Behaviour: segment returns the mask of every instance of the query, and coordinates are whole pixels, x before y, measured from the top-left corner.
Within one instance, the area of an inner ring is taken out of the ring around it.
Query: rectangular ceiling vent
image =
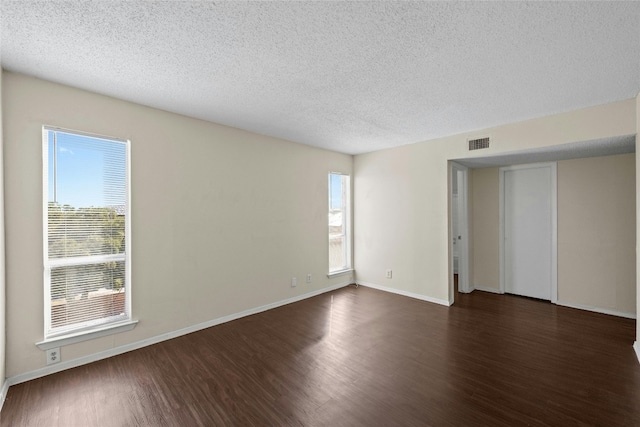
[[[484,137],[486,138],[481,138],[468,140],[469,146],[469,151],[489,148],[490,138],[488,137]]]

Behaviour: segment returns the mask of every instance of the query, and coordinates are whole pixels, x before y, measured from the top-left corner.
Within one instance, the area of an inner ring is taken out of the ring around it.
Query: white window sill
[[[338,277],[341,276],[353,273],[354,270],[352,269],[344,269],[346,270],[341,270],[328,273],[327,277],[330,278]]]
[[[53,348],[64,346],[97,338],[131,330],[134,329],[138,322],[138,320],[129,320],[120,322],[107,325],[94,329],[58,336],[35,343],[42,350],[47,350]]]

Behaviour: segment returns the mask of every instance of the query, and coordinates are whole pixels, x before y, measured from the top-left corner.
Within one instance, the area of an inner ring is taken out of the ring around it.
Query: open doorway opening
[[[469,265],[468,198],[468,169],[462,165],[451,162],[451,168],[450,221],[451,268],[452,276],[450,279],[451,284],[450,302],[454,301],[456,292],[469,293],[470,291],[469,280]]]

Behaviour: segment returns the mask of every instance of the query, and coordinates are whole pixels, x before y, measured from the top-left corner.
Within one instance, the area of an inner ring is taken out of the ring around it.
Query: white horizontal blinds
[[[329,272],[344,270],[348,268],[348,247],[347,218],[348,188],[349,176],[330,172],[329,177]]]
[[[47,236],[45,273],[48,298],[46,333],[49,337],[58,334],[92,327],[96,325],[127,318],[125,299],[126,288],[126,251],[127,179],[127,143],[103,138],[46,128],[47,148],[47,223]]]
[[[68,205],[62,206],[52,201],[48,208],[48,235],[49,243],[48,247],[50,259],[97,255],[124,254],[125,249],[124,232],[125,218],[113,208],[109,207],[93,208],[76,208]]]

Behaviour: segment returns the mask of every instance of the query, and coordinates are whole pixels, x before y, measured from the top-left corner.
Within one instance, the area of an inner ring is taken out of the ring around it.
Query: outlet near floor
[[[47,365],[55,364],[56,363],[60,362],[61,358],[60,353],[60,348],[58,347],[56,348],[48,349],[46,352],[47,361]]]
[[[387,269],[386,272],[386,277],[387,279],[391,279],[392,277],[392,269]]]

